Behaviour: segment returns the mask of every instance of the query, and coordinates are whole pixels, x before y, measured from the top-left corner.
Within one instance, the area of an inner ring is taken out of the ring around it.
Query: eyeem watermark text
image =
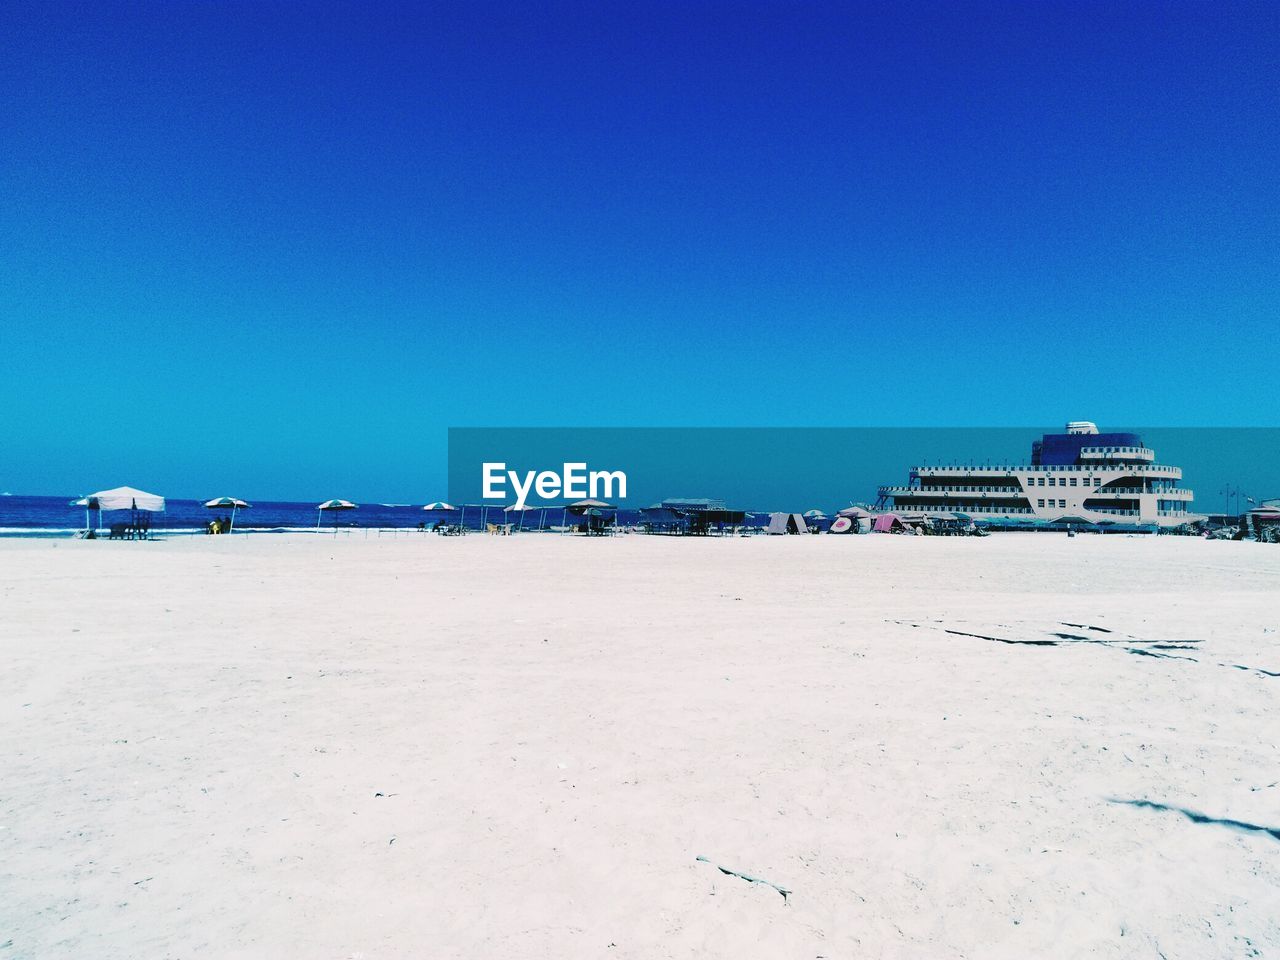
[[[588,470],[586,462],[565,462],[560,473],[550,470],[521,472],[507,469],[506,462],[486,462],[482,464],[483,499],[504,500],[508,498],[507,485],[516,495],[515,506],[523,507],[532,491],[541,500],[590,498],[606,500],[626,498],[626,474],[621,470]]]

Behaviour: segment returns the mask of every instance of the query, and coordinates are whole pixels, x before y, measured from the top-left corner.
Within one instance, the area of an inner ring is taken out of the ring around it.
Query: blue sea
[[[562,508],[532,509],[521,514],[504,514],[500,506],[467,505],[464,512],[425,511],[421,505],[362,503],[355,510],[325,511],[320,518],[320,530],[385,529],[415,530],[423,523],[429,528],[438,523],[462,523],[472,530],[483,530],[486,522],[498,524],[508,522],[530,531],[562,525]],[[72,536],[86,529],[85,509],[69,505],[75,496],[30,496],[0,495],[0,536]],[[253,501],[251,508],[236,512],[235,525],[236,532],[289,532],[317,530],[317,503]],[[153,535],[202,533],[212,518],[231,516],[227,510],[205,508],[202,501],[166,498],[166,511],[152,515]],[[89,522],[94,528],[127,521],[129,512],[89,512]],[[627,525],[641,522],[639,510],[618,510],[618,524]],[[753,516],[748,523],[762,526],[767,523],[767,514]]]

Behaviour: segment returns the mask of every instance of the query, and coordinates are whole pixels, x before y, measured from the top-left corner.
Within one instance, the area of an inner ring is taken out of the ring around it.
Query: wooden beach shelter
[[[318,505],[317,530],[319,530],[324,511],[343,510],[357,509],[358,505],[350,501],[339,499],[331,499]]]
[[[230,509],[231,514],[228,532],[232,532],[234,528],[235,517],[238,510],[250,508],[251,504],[233,497],[218,497],[204,503],[205,508],[224,510]]]

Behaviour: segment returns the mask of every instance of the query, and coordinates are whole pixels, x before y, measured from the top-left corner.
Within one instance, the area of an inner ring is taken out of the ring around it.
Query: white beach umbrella
[[[85,511],[86,528],[86,532],[92,539],[92,530],[89,513],[91,509],[98,509],[97,504],[88,497],[83,497],[78,499],[70,501],[68,505],[76,507],[83,507]]]
[[[870,511],[862,507],[856,506],[850,506],[837,512],[837,516],[853,518],[870,517],[873,515]]]
[[[427,504],[423,508],[424,511],[453,511],[459,508],[442,501],[438,501]]]
[[[599,511],[613,510],[616,519],[616,507],[606,502],[594,499],[583,499],[567,505],[564,509],[566,521],[568,513],[586,517],[604,515]],[[588,518],[588,533],[590,530],[590,522]]]
[[[234,522],[236,514],[239,509],[246,509],[251,507],[251,504],[239,499],[232,497],[218,497],[204,503],[204,506],[209,509],[231,509],[231,514],[229,532],[234,531]]]
[[[520,515],[518,525],[518,529],[522,529],[523,519],[524,513],[535,508],[528,505],[513,504],[503,508],[504,513],[518,512]]]
[[[330,499],[318,505],[317,531],[319,530],[322,515],[325,510],[344,510],[357,509],[358,505],[350,501],[339,499]]]

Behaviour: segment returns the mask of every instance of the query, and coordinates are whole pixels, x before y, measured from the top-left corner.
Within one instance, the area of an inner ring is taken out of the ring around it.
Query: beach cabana
[[[321,519],[325,511],[335,511],[357,509],[358,505],[350,501],[339,499],[331,499],[322,503],[317,506],[318,513],[317,520],[317,530],[320,530]]]
[[[245,501],[232,497],[218,497],[203,503],[206,509],[231,510],[228,532],[232,532],[234,528],[235,516],[239,509],[248,509],[251,505]]]

